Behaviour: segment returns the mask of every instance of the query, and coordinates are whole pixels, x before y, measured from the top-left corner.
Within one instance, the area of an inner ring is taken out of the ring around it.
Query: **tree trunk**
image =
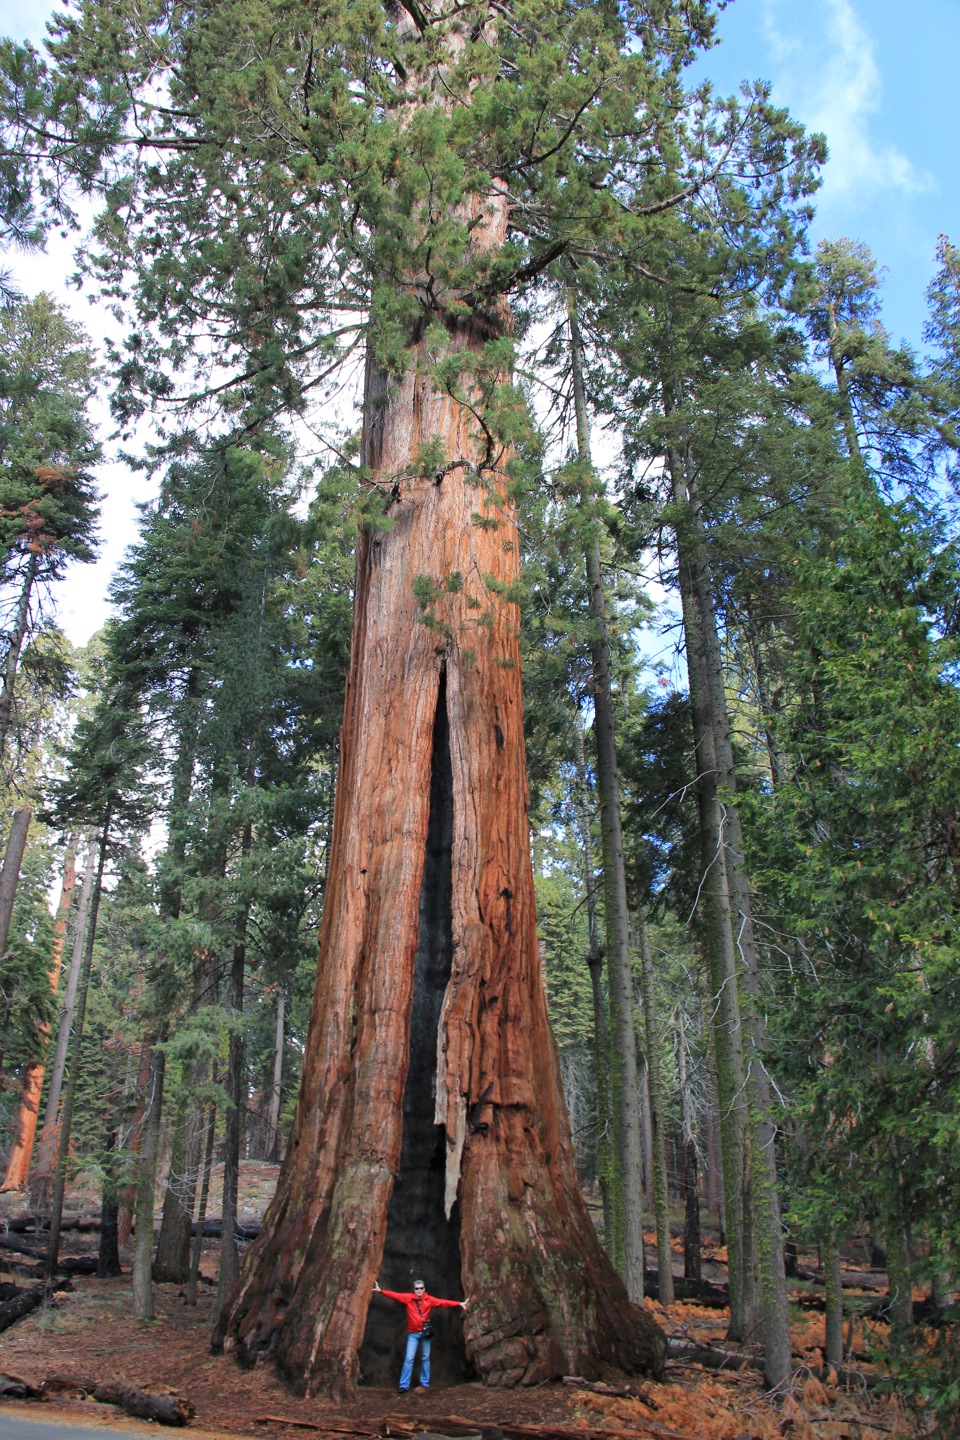
[[[174,1112],[171,1155],[153,1266],[154,1281],[183,1284],[190,1278],[191,1228],[202,1149],[201,1106],[194,1098],[209,1079],[209,1063],[204,1059],[190,1065],[188,1085]],[[186,833],[196,748],[202,690],[199,673],[195,666],[190,673],[182,704],[178,751],[170,815],[170,854],[175,862],[182,862],[186,852]],[[208,850],[202,868],[203,889],[197,910],[201,925],[216,927],[221,899],[215,889],[226,873],[227,843],[219,810],[229,791],[230,775],[222,764],[215,766],[211,783],[205,844]],[[221,964],[220,954],[202,948],[196,953],[194,1006],[211,1005],[217,1002]],[[182,900],[176,869],[173,880],[161,889],[161,915],[178,918]]]
[[[582,345],[573,294],[568,303],[571,344],[571,367],[575,407],[578,456],[581,468],[580,506],[588,516],[585,559],[591,621],[591,651],[598,790],[600,805],[607,973],[611,1023],[610,1074],[615,1122],[618,1202],[616,1212],[622,1228],[622,1273],[630,1300],[642,1302],[644,1278],[642,1191],[642,1154],[632,972],[629,942],[629,919],[621,819],[621,803],[612,688],[606,600],[601,567],[600,517],[597,510],[582,362]]]
[[[7,1172],[1,1190],[20,1190],[26,1184],[33,1152],[41,1096],[45,1073],[45,1062],[41,1060],[29,1065],[25,1072],[17,1121],[14,1144],[8,1162]],[[75,867],[76,847],[71,839],[65,853],[63,878],[52,939],[50,968],[48,977],[52,993],[55,998],[58,988],[68,916],[75,884],[76,871]],[[39,1027],[40,1043],[45,1048],[49,1039],[50,1025],[44,1020]]]
[[[843,355],[843,345],[833,302],[827,303],[827,323],[830,360],[837,386],[838,408],[851,464],[851,471],[855,473],[860,488],[864,488],[865,473],[859,435],[852,400],[850,394],[848,374]]]
[[[840,1247],[835,1234],[831,1234],[824,1244],[824,1271],[826,1310],[825,1333],[825,1362],[839,1369],[843,1362],[843,1312],[842,1279]]]
[[[690,537],[695,558],[692,570],[696,586],[718,780],[725,800],[725,859],[739,968],[741,1009],[749,1042],[745,1075],[751,1152],[752,1204],[765,1354],[765,1377],[770,1387],[783,1387],[791,1374],[791,1350],[776,1155],[777,1128],[773,1113],[772,1089],[766,1063],[760,969],[756,946],[740,816],[736,801],[737,778],[706,544],[695,481],[688,478],[687,491]]]
[[[267,1125],[268,1133],[268,1142],[265,1148],[265,1155],[268,1160],[278,1162],[280,1158],[280,1121],[285,1028],[285,996],[282,986],[277,986],[277,1009],[273,1077]]]
[[[764,742],[767,753],[771,786],[775,790],[782,786],[787,777],[787,770],[779,746],[776,728],[776,714],[779,707],[769,682],[767,657],[765,651],[765,641],[760,635],[758,626],[751,612],[749,597],[747,603],[747,628],[757,688],[757,700],[760,713]]]
[[[188,816],[193,779],[202,695],[201,675],[198,667],[194,666],[189,671],[178,714],[176,755],[172,768],[172,786],[168,820],[167,868],[161,868],[159,888],[159,919],[162,924],[179,918],[182,902],[180,867],[186,855]],[[153,1063],[153,1048],[164,1028],[162,1022],[154,1033],[148,1033],[142,1044],[138,1085],[138,1101],[131,1121],[132,1151],[138,1158],[145,1135],[147,1112],[153,1096],[157,1093]],[[137,1189],[134,1183],[126,1189],[121,1205],[119,1225],[122,1242],[128,1236],[137,1202]],[[154,983],[162,1008],[165,989],[172,1000],[171,965],[167,958],[161,958]],[[164,1064],[161,1068],[160,1104],[162,1100]],[[159,1113],[154,1118],[159,1128]]]
[[[249,902],[241,906],[232,958],[229,1002],[233,1020],[229,1041],[222,1211],[223,1226],[215,1320],[219,1320],[223,1305],[239,1279],[239,1259],[236,1232],[239,1175],[243,1113],[246,1099],[244,1080],[244,1050],[242,1028],[247,927],[249,918]],[[244,827],[241,852],[244,858],[249,854],[252,838],[251,822],[247,821]]]
[[[643,1174],[643,1188],[645,1197],[652,1197],[654,1192],[654,1180],[652,1164],[652,1157],[654,1145],[652,1112],[650,1098],[648,1069],[645,1055],[640,1055],[637,1067],[641,1070],[640,1082],[641,1086],[640,1107],[642,1134]]]
[[[691,1103],[688,1078],[686,1031],[683,1012],[681,1008],[677,1049],[681,1128],[684,1217],[683,1247],[684,1257],[684,1277],[689,1280],[701,1281],[701,1240],[697,1151],[694,1126],[693,1107]]]
[[[190,1071],[189,1083],[181,1104],[175,1111],[174,1132],[153,1267],[153,1279],[158,1283],[186,1284],[189,1278],[191,1226],[201,1157],[202,1135],[200,1128],[200,1108],[194,1093],[207,1083],[206,1065],[193,1065]]]
[[[662,1305],[671,1305],[674,1301],[674,1284],[668,1202],[666,1131],[663,1090],[659,1051],[660,1039],[652,957],[646,920],[640,917],[641,976],[651,1116],[652,1144],[653,1197],[656,1225],[658,1266],[658,1299]]]
[[[160,1046],[166,1035],[165,1026],[161,1025],[151,1056],[148,1086],[148,1098],[143,1120],[142,1141],[137,1172],[134,1253],[132,1271],[132,1306],[135,1320],[151,1320],[155,1317],[151,1274],[154,1240],[154,1216],[157,1169],[165,1067],[165,1052]]]
[[[101,833],[81,972],[78,987],[70,1061],[70,1067],[59,1128],[53,1191],[52,1210],[45,1272],[50,1279],[57,1267],[65,1185],[74,1105],[81,1063],[81,1051],[86,1008],[103,877],[109,840],[111,818],[108,812],[104,819]]]
[[[212,1168],[212,1163],[216,1129],[216,1105],[211,1101],[208,1115],[205,1147],[198,1205],[196,1230],[191,1257],[191,1266],[187,1289],[186,1300],[188,1305],[196,1305],[197,1290],[204,1235],[204,1229]]]
[[[131,1179],[122,1189],[118,1218],[118,1244],[121,1251],[126,1247],[132,1233],[136,1195],[136,1183],[134,1178],[142,1144],[144,1119],[149,1097],[150,1066],[156,1035],[152,1033],[144,1037],[140,1044],[136,1079],[134,1083],[135,1103],[128,1129]]]
[[[14,810],[2,867],[0,871],[0,959],[4,954],[11,924],[19,879],[33,809],[23,806]]]
[[[712,1016],[719,1112],[720,1145],[730,1301],[730,1339],[745,1341],[749,1328],[749,1248],[745,1235],[745,1212],[750,1208],[747,1192],[747,1125],[737,968],[724,851],[724,818],[718,792],[716,751],[703,643],[703,627],[685,516],[687,498],[682,458],[675,452],[669,456],[673,498],[677,512],[676,537],[689,688],[693,724],[702,874],[699,902],[702,907],[702,933],[708,973],[708,1003]]]
[[[294,1125],[275,1196],[217,1336],[246,1363],[271,1355],[298,1392],[346,1393],[354,1384],[374,1278],[401,1285],[421,1271],[430,1289],[473,1297],[465,1323],[467,1359],[488,1383],[532,1383],[566,1373],[594,1375],[603,1361],[660,1372],[666,1347],[657,1325],[631,1304],[599,1244],[578,1187],[540,967],[529,843],[517,615],[518,536],[505,470],[510,454],[476,424],[476,411],[431,378],[443,350],[431,339],[411,338],[406,372],[389,379],[368,359],[361,461],[381,493],[392,496],[391,530],[366,529],[358,546],[353,634],[330,867],[321,929],[319,971]],[[464,352],[463,387],[502,315],[489,303],[481,314],[446,312],[449,357]],[[470,201],[471,244],[480,251],[503,244],[507,203],[494,184],[492,197]],[[374,1306],[370,1316],[370,1342],[396,1318]],[[427,605],[422,582],[420,576],[439,586]],[[429,449],[429,472],[417,457]]]
[[[97,1270],[97,1278],[110,1278],[122,1275],[119,1253],[119,1233],[118,1229],[119,1207],[118,1163],[119,1155],[117,1130],[111,1129],[107,1137],[106,1156],[102,1183],[101,1218]]]
[[[9,636],[7,649],[3,664],[3,678],[0,687],[0,766],[3,759],[7,738],[13,724],[16,677],[21,653],[28,627],[30,601],[39,563],[39,555],[35,552],[30,555]]]
[[[195,1097],[209,1081],[209,1061],[203,1058],[191,1064],[188,1085],[175,1114],[174,1135],[152,1277],[158,1282],[185,1284],[190,1279],[191,1229],[203,1145],[202,1107]],[[220,955],[204,950],[197,955],[195,1004],[215,1004],[219,987]],[[204,879],[209,885],[222,879],[226,872],[227,847],[221,836],[215,836],[211,861],[204,868]],[[198,907],[200,921],[210,925],[216,925],[219,899],[207,891]],[[227,781],[223,774],[214,778],[210,825],[216,824],[216,801],[226,793]]]
[[[707,1016],[701,1013],[701,1038],[705,1046],[706,1064],[706,1108],[705,1123],[707,1155],[707,1165],[705,1179],[705,1201],[710,1211],[716,1218],[720,1245],[725,1244],[725,1228],[723,1210],[723,1185],[721,1171],[719,1121],[719,1103],[717,1095],[716,1067],[712,1028],[707,1022]]]
[[[88,848],[85,871],[81,889],[71,961],[59,1024],[44,1119],[44,1132],[55,1123],[59,1106],[73,1019],[77,990],[83,958],[86,933],[97,867],[97,841],[91,837]]]
[[[895,1349],[901,1353],[911,1348],[914,1334],[911,1263],[909,1243],[902,1221],[894,1218],[885,1233],[891,1340]]]
[[[19,878],[32,812],[29,807],[20,807],[13,812],[10,831],[0,874],[0,959],[2,959],[6,946],[13,914]],[[3,1022],[0,1031],[0,1069],[2,1069],[4,1047],[9,1028],[11,1004],[11,999],[8,992],[5,997]]]
[[[613,1127],[609,1078],[609,1020],[602,987],[603,952],[599,941],[596,890],[592,842],[592,808],[589,802],[581,713],[578,706],[576,718],[577,764],[579,799],[577,810],[583,860],[584,885],[588,919],[588,953],[586,959],[591,982],[598,1137],[598,1171],[604,1219],[604,1244],[608,1254],[614,1259],[614,1211],[612,1187],[612,1153]]]

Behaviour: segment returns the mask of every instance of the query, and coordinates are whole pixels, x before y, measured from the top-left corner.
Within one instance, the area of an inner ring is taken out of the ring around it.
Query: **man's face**
[[[423,1284],[414,1284],[414,1291],[416,1294],[420,1294],[424,1293],[425,1288]]]

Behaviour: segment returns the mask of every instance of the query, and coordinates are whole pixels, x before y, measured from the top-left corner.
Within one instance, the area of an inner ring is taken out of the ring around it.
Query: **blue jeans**
[[[399,1391],[404,1392],[408,1391],[411,1385],[413,1368],[418,1346],[421,1348],[420,1369],[420,1386],[427,1389],[430,1384],[430,1367],[431,1339],[423,1337],[420,1332],[409,1332],[407,1337],[405,1358],[399,1382]]]

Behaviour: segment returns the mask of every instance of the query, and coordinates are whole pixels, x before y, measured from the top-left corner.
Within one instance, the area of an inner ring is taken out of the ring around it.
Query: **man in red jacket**
[[[420,1389],[427,1390],[430,1385],[430,1362],[432,1329],[429,1322],[432,1310],[436,1308],[460,1308],[465,1311],[469,1303],[468,1299],[461,1301],[437,1298],[427,1294],[423,1280],[415,1280],[413,1292],[395,1292],[381,1288],[378,1282],[374,1282],[374,1292],[405,1305],[407,1314],[407,1338],[405,1358],[399,1382],[399,1394],[406,1394],[410,1388],[415,1358],[420,1347]]]

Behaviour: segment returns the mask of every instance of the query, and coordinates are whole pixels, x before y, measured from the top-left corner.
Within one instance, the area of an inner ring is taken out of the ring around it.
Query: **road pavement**
[[[152,1425],[148,1431],[142,1423],[118,1416],[117,1421],[106,1424],[95,1423],[81,1424],[55,1418],[27,1418],[19,1411],[0,1404],[0,1440],[155,1440],[168,1428]],[[198,1440],[209,1440],[221,1433],[225,1438],[229,1432],[196,1431],[191,1430],[190,1434]],[[167,1432],[175,1435],[180,1431]]]

